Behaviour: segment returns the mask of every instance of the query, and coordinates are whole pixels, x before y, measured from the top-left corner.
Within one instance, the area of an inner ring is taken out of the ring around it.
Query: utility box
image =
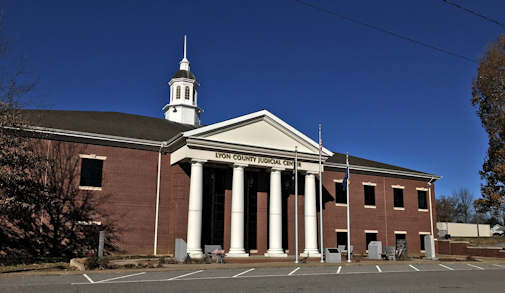
[[[175,257],[178,262],[184,262],[187,256],[187,246],[186,242],[182,239],[181,238],[177,238],[175,242]]]
[[[368,255],[369,259],[377,259],[381,260],[382,258],[382,245],[381,241],[371,241],[368,246]]]
[[[341,251],[337,248],[326,248],[325,251],[325,262],[328,263],[340,263],[341,261]]]
[[[437,259],[435,253],[435,247],[434,240],[433,236],[429,235],[426,235],[425,237],[424,235],[425,254],[425,259],[431,260],[435,260]]]

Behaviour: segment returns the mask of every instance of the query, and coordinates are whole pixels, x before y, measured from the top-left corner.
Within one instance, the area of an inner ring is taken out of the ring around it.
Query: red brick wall
[[[427,182],[387,177],[355,174],[351,173],[349,190],[350,212],[350,238],[355,252],[365,252],[366,248],[365,230],[377,230],[377,240],[382,242],[382,246],[395,246],[395,236],[394,231],[407,231],[406,236],[408,251],[414,253],[420,253],[420,239],[419,232],[430,232],[430,224],[434,226],[434,220],[430,221],[429,212],[418,211],[418,197],[416,188],[427,188]],[[346,206],[335,206],[335,201],[327,201],[323,207],[324,247],[336,247],[336,234],[335,229],[347,229],[346,216]],[[335,200],[336,190],[334,179],[344,179],[344,172],[324,171],[323,176],[323,187]],[[364,201],[364,187],[362,182],[368,182],[375,183],[375,208],[365,208]],[[404,186],[404,210],[395,210],[392,184]],[[432,188],[432,209],[435,205],[434,192]],[[435,212],[432,219],[436,217]]]
[[[471,256],[494,257],[505,258],[505,250],[497,248],[468,247],[469,242],[455,242],[447,240],[439,240],[438,242],[439,252],[437,253],[449,255]]]
[[[154,249],[154,238],[157,186],[158,152],[94,145],[88,145],[85,152],[107,157],[103,165],[103,190],[94,192],[112,195],[111,200],[103,205],[117,222],[122,231],[119,248],[129,254],[152,254]],[[365,230],[378,230],[377,240],[382,241],[383,246],[392,246],[395,242],[395,231],[407,231],[406,238],[409,252],[420,253],[420,243],[419,232],[430,232],[430,225],[435,223],[429,219],[429,212],[418,211],[417,194],[416,187],[427,187],[427,182],[387,177],[351,174],[350,184],[351,243],[356,252],[366,251]],[[190,180],[190,163],[170,165],[170,154],[162,154],[158,238],[158,254],[174,253],[175,238],[186,239]],[[323,189],[324,247],[336,247],[336,229],[346,229],[346,207],[335,206],[335,186],[334,179],[343,179],[344,172],[326,171],[323,175]],[[259,256],[268,250],[268,198],[269,174],[262,170],[258,173],[257,248]],[[288,244],[289,254],[295,254],[295,198],[292,194],[288,199]],[[225,197],[225,230],[224,249],[228,250],[231,233],[231,190],[227,190]],[[299,187],[299,212],[299,253],[304,250],[304,203],[303,188]],[[376,183],[375,192],[376,209],[364,208],[364,188],[362,182]],[[393,189],[391,185],[404,185],[404,202],[405,210],[399,211],[393,209]],[[227,173],[227,180],[230,186],[232,172],[230,168]],[[432,185],[432,208],[435,204],[434,189]],[[304,182],[301,176],[299,181]]]

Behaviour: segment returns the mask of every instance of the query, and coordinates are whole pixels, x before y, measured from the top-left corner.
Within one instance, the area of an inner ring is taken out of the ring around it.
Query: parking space
[[[188,279],[193,279],[214,278],[231,278],[240,276],[247,272],[247,271],[251,269],[221,269],[217,270],[206,270],[202,271],[197,274],[190,275],[185,277],[181,277],[181,278]]]
[[[422,272],[425,271],[447,271],[448,269],[439,265],[440,264],[430,264],[426,265],[412,265],[420,271]]]
[[[285,268],[257,268],[246,273],[240,276],[244,277],[248,277],[269,276],[286,276],[288,275],[296,269],[296,267],[289,267]]]
[[[250,277],[256,278],[281,277],[316,275],[343,275],[348,274],[387,273],[410,272],[415,273],[433,271],[441,271],[484,270],[505,270],[505,264],[488,264],[475,262],[475,264],[471,263],[421,264],[381,265],[355,265],[306,267],[306,266],[275,268],[252,268],[230,269],[205,270],[183,271],[147,272],[119,273],[105,274],[79,275],[79,282],[74,277],[71,283],[75,285],[88,284],[96,284],[138,282],[172,281],[183,280],[220,279],[245,278]]]
[[[409,272],[416,271],[416,269],[417,268],[406,265],[382,265],[384,266],[379,266],[380,271],[385,273],[390,272]]]
[[[481,270],[483,269],[480,265],[479,267],[479,263],[473,264],[457,264],[451,263],[453,264],[447,264],[443,265],[453,270]]]
[[[339,271],[340,266],[323,266],[321,267],[302,267],[293,274],[298,275],[316,275],[333,274],[337,274]]]
[[[340,274],[345,274],[364,273],[377,273],[379,272],[376,266],[370,265],[366,265],[368,266],[343,266],[340,272]]]

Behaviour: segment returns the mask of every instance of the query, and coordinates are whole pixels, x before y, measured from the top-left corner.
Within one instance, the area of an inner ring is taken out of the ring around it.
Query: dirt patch
[[[505,243],[505,237],[501,236],[494,236],[490,237],[480,237],[480,240],[476,237],[453,237],[449,240],[456,241],[465,241],[470,243],[468,244],[472,246],[476,246],[479,241],[481,246],[494,246],[496,245],[501,246],[498,244],[503,244],[504,241]]]
[[[75,270],[70,267],[69,263],[63,262],[57,262],[55,263],[40,263],[26,264],[4,265],[0,265],[0,273],[12,273],[16,272],[37,271],[60,271]]]

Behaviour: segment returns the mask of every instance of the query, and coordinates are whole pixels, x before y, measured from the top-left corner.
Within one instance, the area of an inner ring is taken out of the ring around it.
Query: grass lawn
[[[501,236],[494,236],[490,237],[480,237],[480,245],[484,245],[486,246],[495,244],[500,243],[505,243],[505,237]],[[451,240],[454,241],[465,241],[469,242],[470,245],[476,246],[478,241],[478,237],[452,237]]]
[[[73,268],[70,268],[69,263],[66,259],[58,258],[14,258],[0,257],[0,274],[5,273],[23,272],[30,271],[58,271],[73,270]]]

